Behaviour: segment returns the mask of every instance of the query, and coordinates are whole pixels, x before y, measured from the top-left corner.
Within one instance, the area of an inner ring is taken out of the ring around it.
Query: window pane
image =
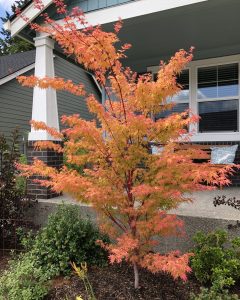
[[[230,131],[238,131],[238,100],[225,100],[221,101],[213,101],[203,102],[199,103],[199,114],[201,118],[199,124],[199,131],[202,132]]]
[[[238,94],[238,80],[233,80],[231,81],[225,81],[219,82],[218,91],[218,97],[226,97],[237,96]]]
[[[158,119],[167,117],[172,114],[175,113],[179,113],[183,112],[189,108],[189,104],[187,103],[179,103],[175,105],[172,110],[167,110],[155,116],[155,119],[158,120]]]
[[[230,64],[218,66],[210,67],[204,67],[198,69],[198,91],[197,95],[198,99],[216,98],[225,97],[233,97],[238,96],[239,92],[238,81],[238,63],[234,64]]]
[[[210,83],[204,83],[198,84],[198,99],[213,98],[217,98],[218,95],[218,91],[217,82],[212,82]]]
[[[217,80],[217,67],[215,66],[213,67],[207,67],[199,68],[198,71],[198,82],[201,83],[212,82],[216,82]]]
[[[238,80],[238,64],[230,64],[226,65],[218,66],[218,81],[222,81],[231,80],[233,79]]]

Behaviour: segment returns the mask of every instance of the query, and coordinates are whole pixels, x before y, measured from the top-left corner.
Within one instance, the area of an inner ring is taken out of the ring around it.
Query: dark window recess
[[[169,116],[174,113],[179,113],[183,112],[189,108],[189,104],[187,103],[180,103],[176,104],[173,108],[174,109],[164,111],[156,115],[155,118],[157,120],[161,118],[164,118]]]
[[[189,70],[187,69],[188,70],[184,70],[178,75],[177,76],[177,83],[182,86],[182,89],[185,90],[189,90]],[[153,75],[153,80],[156,81],[157,81],[157,75],[159,74],[155,73]]]
[[[238,65],[237,63],[231,64],[209,67],[198,68],[198,99],[213,98],[227,97],[231,97],[238,96]]]
[[[219,101],[213,101],[203,102],[199,103],[199,115],[201,118],[199,124],[199,132],[211,132],[230,131],[235,132],[233,131],[238,131],[238,100],[223,100]]]

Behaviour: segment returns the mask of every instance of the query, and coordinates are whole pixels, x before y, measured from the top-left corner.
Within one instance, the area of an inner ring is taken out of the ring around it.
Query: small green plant
[[[191,260],[191,265],[196,277],[201,283],[206,284],[211,284],[215,291],[222,290],[235,284],[236,280],[240,278],[240,238],[236,238],[232,240],[229,239],[227,233],[221,230],[216,231],[208,234],[206,234],[199,232],[195,235],[194,240],[196,242],[196,246],[193,251],[194,255]]]
[[[239,300],[240,298],[236,295],[231,295],[228,290],[224,290],[220,292],[215,290],[213,287],[209,289],[205,288],[201,288],[201,291],[199,295],[197,295],[191,294],[190,299],[191,300]]]
[[[87,264],[82,262],[80,267],[77,267],[75,263],[71,263],[72,267],[78,277],[83,281],[88,298],[88,300],[96,300],[96,298],[94,294],[92,286],[88,278],[87,273],[88,269],[87,268]],[[75,299],[78,300],[82,300],[81,296],[79,296]]]
[[[107,253],[100,246],[96,244],[96,240],[103,240],[108,243],[107,237],[102,235],[89,219],[83,219],[80,215],[80,210],[79,206],[69,205],[59,205],[59,206],[55,214],[50,215],[46,226],[40,230],[38,234],[34,238],[28,237],[22,240],[25,248],[29,249],[38,260],[41,266],[51,271],[53,276],[61,274],[67,274],[71,271],[70,262],[73,261],[77,264],[84,262],[86,262],[90,265],[103,265],[107,263]]]
[[[26,177],[25,177],[18,175],[16,177],[16,188],[21,195],[26,195],[27,184],[27,180]],[[22,154],[21,154],[18,161],[19,161],[19,163],[23,164],[27,164],[27,159],[26,155]]]
[[[49,276],[48,272],[38,265],[34,256],[30,253],[26,253],[19,256],[19,257],[11,261],[10,260],[9,268],[4,272],[0,278],[0,300],[38,300],[43,299],[44,296],[47,295],[49,289],[48,282]]]

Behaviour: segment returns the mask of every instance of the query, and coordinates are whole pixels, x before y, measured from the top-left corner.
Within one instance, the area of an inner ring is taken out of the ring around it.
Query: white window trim
[[[206,67],[227,64],[238,63],[239,71],[239,95],[234,99],[238,99],[239,107],[239,116],[238,114],[239,130],[240,130],[240,54],[234,55],[223,57],[214,58],[194,61],[190,62],[187,67],[189,70],[189,93],[190,97],[189,102],[189,108],[193,114],[198,115],[198,103],[201,102],[201,99],[197,99],[197,72],[198,68],[202,67]],[[240,141],[240,131],[237,132],[214,132],[202,133],[198,132],[198,124],[191,124],[190,129],[191,134],[192,132],[191,141],[196,142],[215,142]],[[157,73],[159,69],[159,66],[152,66],[147,68],[147,72]],[[203,101],[218,101],[222,100],[233,99],[233,97],[228,97],[226,98],[208,99]],[[181,101],[178,103],[182,103]]]

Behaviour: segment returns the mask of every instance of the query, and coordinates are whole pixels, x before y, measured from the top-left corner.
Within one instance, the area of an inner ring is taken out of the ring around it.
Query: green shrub
[[[239,297],[236,295],[232,295],[226,290],[220,291],[222,292],[217,291],[213,288],[208,289],[204,288],[202,288],[200,294],[196,296],[197,295],[192,294],[190,297],[190,300],[239,300]]]
[[[206,234],[199,232],[195,235],[194,240],[196,242],[196,246],[193,251],[194,255],[191,260],[191,265],[197,279],[202,283],[207,284],[211,284],[216,290],[220,290],[224,288],[235,284],[235,281],[240,278],[240,239],[236,238],[232,240],[229,240],[226,232],[219,230],[218,231]]]
[[[22,160],[19,149],[20,147],[20,137],[18,129],[14,129],[10,137],[7,137],[0,133],[0,248],[14,249],[19,246],[19,241],[13,238],[16,228],[21,225],[27,229],[29,225],[28,222],[23,222],[25,210],[24,211],[25,206],[33,202],[26,199],[25,192],[23,185],[23,179],[21,179],[21,185],[18,180],[19,176],[19,172],[16,168],[16,163]]]
[[[46,226],[39,231],[35,237],[31,234],[22,239],[22,243],[25,247],[26,253],[11,261],[9,267],[0,278],[0,300],[42,300],[48,291],[48,281],[59,274],[68,274],[71,270],[70,262],[74,262],[78,264],[85,262],[89,265],[102,265],[107,263],[107,253],[101,247],[96,244],[96,240],[101,239],[108,243],[107,237],[100,234],[97,228],[91,223],[89,219],[84,219],[80,217],[80,210],[78,206],[71,206],[59,205],[57,212],[51,215]]]
[[[85,262],[89,265],[101,265],[106,264],[107,258],[107,253],[100,246],[96,244],[97,240],[101,239],[107,242],[106,236],[101,235],[98,230],[89,219],[83,219],[80,215],[80,211],[79,206],[67,205],[59,205],[58,211],[50,216],[47,224],[43,229],[42,228],[34,239],[24,239],[23,244],[28,247],[39,262],[39,264],[48,270],[51,270],[53,276],[61,273],[66,274],[71,270],[70,266],[70,262],[74,262],[78,264]]]
[[[49,277],[49,274],[39,266],[38,267],[34,257],[30,253],[20,255],[17,259],[10,261],[9,269],[4,272],[0,278],[0,300],[37,300],[42,299],[48,292],[48,286],[47,282]]]

